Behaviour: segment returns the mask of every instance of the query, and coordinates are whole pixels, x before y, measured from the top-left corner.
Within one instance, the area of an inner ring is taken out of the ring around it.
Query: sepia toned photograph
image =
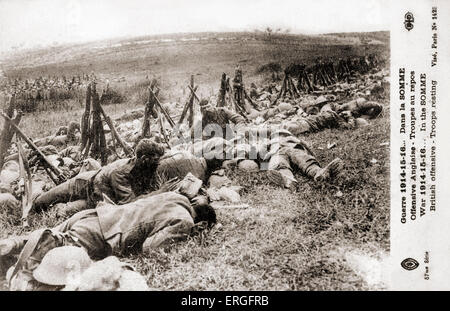
[[[391,137],[390,91],[391,35],[387,1],[275,0],[222,1],[102,0],[0,0],[0,291],[360,291],[389,289],[390,219],[390,157]],[[398,24],[415,26],[410,16]],[[198,301],[187,300],[186,305],[199,305]]]

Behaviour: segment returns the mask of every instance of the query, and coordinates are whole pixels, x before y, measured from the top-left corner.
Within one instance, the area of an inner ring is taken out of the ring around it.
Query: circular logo
[[[409,271],[416,269],[419,265],[418,261],[412,258],[406,258],[401,262],[401,266],[406,270],[410,270]]]
[[[404,24],[406,29],[409,31],[414,28],[413,22],[414,24],[414,17],[412,13],[411,12],[407,12],[404,17],[405,19]]]

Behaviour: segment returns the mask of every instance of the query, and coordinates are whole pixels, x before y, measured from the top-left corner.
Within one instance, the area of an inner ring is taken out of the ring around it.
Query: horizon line
[[[37,51],[43,49],[60,48],[66,46],[74,46],[87,44],[91,44],[97,42],[101,42],[118,40],[142,38],[146,37],[169,36],[174,35],[210,33],[255,33],[257,32],[264,33],[266,30],[255,29],[253,30],[238,30],[216,31],[206,31],[184,32],[172,32],[155,34],[135,35],[126,35],[110,37],[99,39],[88,40],[84,41],[60,42],[45,44],[47,45],[36,44],[32,46],[23,48],[11,47],[4,50],[0,50],[0,55],[9,54],[28,52]],[[359,31],[347,31],[315,33],[299,32],[295,32],[291,30],[288,32],[274,32],[273,35],[294,35],[315,36],[337,34],[364,33],[389,32],[389,29],[379,29],[381,30]],[[269,27],[273,29],[274,27],[266,26]]]

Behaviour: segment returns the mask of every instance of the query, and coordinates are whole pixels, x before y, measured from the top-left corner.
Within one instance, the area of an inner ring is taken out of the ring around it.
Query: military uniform
[[[55,135],[45,137],[41,139],[35,141],[36,146],[40,147],[41,146],[51,145],[56,146],[60,146],[75,145],[79,142],[81,135],[79,132],[80,128],[79,124],[75,122],[71,122],[68,127],[64,126],[59,128]]]
[[[95,205],[95,202],[102,198],[102,194],[105,194],[117,204],[122,204],[130,202],[141,193],[135,193],[132,185],[134,177],[130,174],[135,164],[136,158],[129,159],[121,159],[113,162],[96,171],[90,171],[81,173],[65,182],[38,196],[33,203],[33,207],[37,210],[46,209],[50,204],[76,201],[80,200],[84,201],[84,206],[81,202],[77,202],[77,206],[86,208]]]
[[[237,114],[226,108],[222,107],[217,108],[209,107],[202,111],[202,120],[197,122],[194,126],[191,132],[191,136],[195,139],[196,138],[202,138],[194,136],[201,131],[203,139],[207,139],[218,136],[213,130],[222,130],[222,138],[229,139],[233,137],[226,137],[228,127],[228,133],[234,133],[230,126],[230,122],[237,126],[245,125],[245,119],[241,115]],[[210,125],[210,127],[206,126]]]
[[[92,259],[99,260],[111,255],[123,256],[132,253],[141,251],[145,252],[187,238],[194,226],[194,221],[196,214],[187,197],[175,192],[167,192],[145,197],[134,202],[118,206],[112,204],[102,203],[97,208],[79,212],[59,225],[50,230],[39,230],[32,233],[28,236],[22,236],[6,239],[12,246],[10,252],[0,251],[0,255],[7,256],[20,252],[18,263],[12,276],[14,281],[15,276],[30,275],[34,269],[38,266],[45,254],[53,248],[65,245],[71,245],[84,248]]]
[[[156,170],[156,175],[163,180],[168,180],[176,177],[182,180],[189,172],[193,175],[203,181],[206,181],[207,177],[207,165],[206,160],[202,157],[195,157],[192,153],[185,151],[177,151],[167,155],[162,158],[161,159]]]
[[[187,237],[194,224],[195,213],[188,199],[183,195],[173,192],[167,192],[151,196],[145,197],[133,202],[118,206],[111,204],[101,204],[95,209],[86,210],[78,213],[53,229],[57,232],[65,233],[74,238],[76,245],[85,248],[91,258],[100,259],[110,255],[122,256],[132,251],[139,250],[144,246],[149,249],[158,247],[172,240]]]
[[[334,160],[326,167],[322,168],[315,156],[307,144],[303,141],[291,136],[280,137],[273,141],[272,139],[269,153],[270,158],[267,164],[267,169],[270,171],[274,171],[279,172],[282,178],[283,186],[290,187],[296,180],[293,174],[293,168],[299,171],[304,175],[317,181],[321,181],[336,176],[342,168],[342,161],[338,158]]]
[[[362,101],[358,102],[356,99],[352,101],[337,107],[336,108],[337,112],[348,111],[351,113],[354,118],[358,118],[364,116],[372,119],[377,117],[381,113],[383,106],[375,102],[369,101]]]
[[[323,111],[318,114],[314,115],[310,115],[299,120],[294,122],[289,122],[284,124],[282,128],[286,129],[296,136],[300,135],[300,134],[317,132],[327,128],[337,128],[341,127],[346,128],[350,126],[349,124],[334,111],[330,110],[326,110],[328,111]]]

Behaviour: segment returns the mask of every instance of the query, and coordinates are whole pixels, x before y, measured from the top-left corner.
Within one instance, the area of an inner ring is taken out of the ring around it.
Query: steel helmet
[[[289,130],[280,128],[275,130],[271,133],[271,138],[281,137],[285,137],[292,136],[292,134]]]
[[[70,290],[85,291],[97,291],[136,290],[147,290],[149,289],[143,276],[134,271],[133,267],[120,261],[117,257],[111,256],[94,263],[81,274],[80,278],[73,283],[69,283],[64,289],[66,291]]]
[[[43,258],[41,264],[33,271],[33,276],[38,282],[55,286],[62,286],[66,284],[69,276],[74,273],[81,274],[92,264],[92,261],[85,250],[79,247],[71,246],[62,246],[50,250]]]
[[[259,171],[259,166],[255,161],[246,159],[244,160],[239,162],[238,167],[238,169],[243,170],[241,171],[252,172]]]
[[[315,101],[315,105],[317,105],[328,102],[329,101],[328,98],[322,95],[318,97]]]

